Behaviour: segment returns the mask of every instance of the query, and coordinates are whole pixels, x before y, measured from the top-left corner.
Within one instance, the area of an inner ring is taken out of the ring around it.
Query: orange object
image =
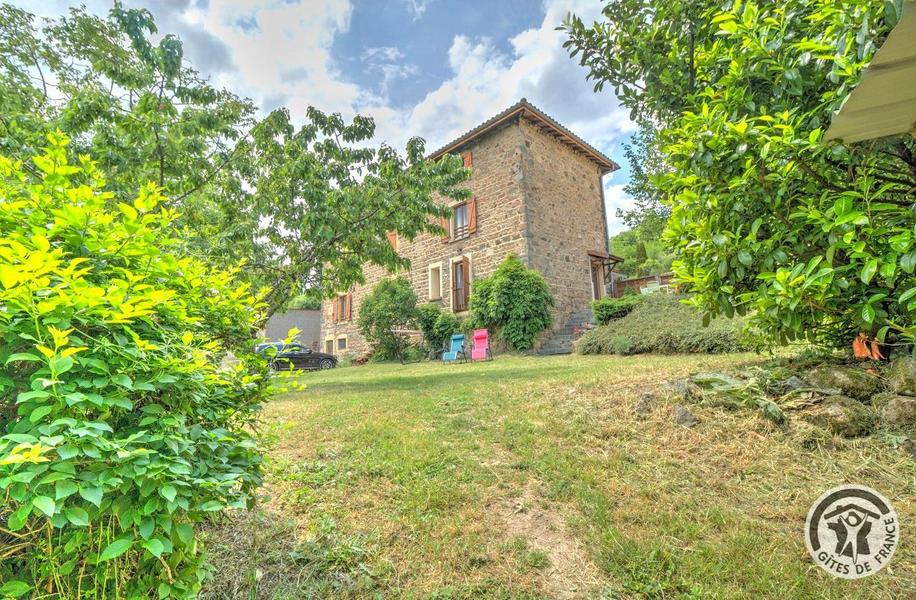
[[[852,344],[854,357],[858,359],[866,359],[871,357],[871,353],[866,345],[866,334],[861,331]]]
[[[872,338],[871,343],[871,350],[870,355],[873,360],[883,360],[885,357],[881,354],[880,349],[880,345],[877,339]]]

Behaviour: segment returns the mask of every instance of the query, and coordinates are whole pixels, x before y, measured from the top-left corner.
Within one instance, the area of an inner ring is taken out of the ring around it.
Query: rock
[[[673,409],[673,418],[675,423],[690,428],[694,427],[699,424],[699,419],[686,408],[680,405],[675,405]]]
[[[908,453],[913,460],[916,461],[916,440],[908,439],[902,445],[903,450]]]
[[[904,395],[916,396],[916,358],[909,356],[904,356],[894,360],[887,371],[886,376],[894,392]]]
[[[881,425],[889,429],[916,433],[916,397],[910,396],[887,394],[880,394],[878,398],[878,413]]]
[[[872,410],[861,402],[846,396],[838,395],[829,396],[806,412],[804,418],[809,422],[827,429],[835,434],[847,437],[856,437],[868,434],[875,426],[875,416]]]
[[[793,391],[803,389],[810,385],[802,379],[794,375],[785,380],[784,384],[784,388],[788,391]]]
[[[634,415],[641,420],[645,419],[653,412],[656,401],[655,395],[650,393],[643,393],[635,406],[634,404],[633,411]]]
[[[881,391],[883,386],[881,379],[876,376],[871,375],[856,367],[840,365],[822,365],[808,372],[805,378],[810,383],[822,388],[831,388],[838,389],[845,395],[866,402],[870,401],[873,396]]]
[[[696,401],[703,397],[703,391],[701,387],[692,381],[687,379],[681,379],[668,382],[665,387],[669,393],[675,397],[688,402]]]

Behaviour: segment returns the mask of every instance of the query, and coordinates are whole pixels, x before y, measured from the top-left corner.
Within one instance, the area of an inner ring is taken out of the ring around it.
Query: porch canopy
[[[892,135],[911,133],[916,137],[916,0],[904,0],[900,19],[865,71],[859,83],[836,114],[826,134],[826,140],[840,139],[846,143],[850,143]]]

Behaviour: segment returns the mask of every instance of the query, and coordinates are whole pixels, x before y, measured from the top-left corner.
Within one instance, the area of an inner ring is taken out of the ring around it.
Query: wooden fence
[[[639,294],[644,288],[653,287],[660,287],[665,291],[674,291],[674,286],[672,282],[674,276],[671,272],[635,278],[613,280],[611,284],[611,297],[622,297],[629,289]]]

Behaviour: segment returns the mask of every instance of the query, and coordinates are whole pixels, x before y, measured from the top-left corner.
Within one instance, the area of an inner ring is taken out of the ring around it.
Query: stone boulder
[[[685,407],[680,405],[675,405],[673,409],[673,418],[674,422],[685,427],[692,428],[699,424],[699,419]]]
[[[828,364],[817,367],[806,374],[805,380],[820,388],[840,390],[841,394],[866,402],[870,402],[872,397],[883,389],[882,379],[853,366],[833,365]]]
[[[834,395],[827,397],[819,403],[806,411],[802,418],[811,423],[825,428],[835,434],[845,437],[856,437],[868,434],[872,431],[875,425],[875,416],[872,410],[861,402],[847,396],[839,395]]]
[[[898,394],[916,396],[916,358],[909,356],[905,356],[896,359],[892,362],[886,373],[887,378],[893,391]]]
[[[888,393],[875,396],[875,405],[882,426],[892,430],[916,433],[916,397]]]
[[[642,420],[646,419],[653,411],[657,402],[657,399],[655,395],[651,393],[643,393],[638,401],[633,408],[633,413],[636,418]]]

